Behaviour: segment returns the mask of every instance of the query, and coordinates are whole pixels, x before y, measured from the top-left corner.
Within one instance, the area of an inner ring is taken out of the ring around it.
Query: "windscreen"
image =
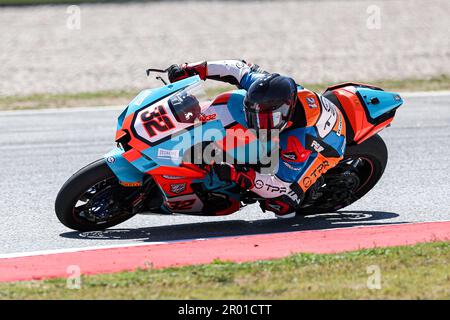
[[[197,82],[172,96],[168,101],[168,103],[177,121],[183,123],[193,123],[199,120],[203,110],[208,107],[208,102],[206,100],[206,96],[204,88],[203,83]]]

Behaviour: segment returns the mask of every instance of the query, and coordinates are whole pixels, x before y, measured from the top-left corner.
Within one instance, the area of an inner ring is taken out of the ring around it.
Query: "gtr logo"
[[[153,111],[148,110],[141,115],[141,119],[144,127],[148,133],[150,137],[154,137],[159,132],[163,132],[171,129],[175,127],[172,121],[168,115],[165,109],[161,104],[153,109]]]

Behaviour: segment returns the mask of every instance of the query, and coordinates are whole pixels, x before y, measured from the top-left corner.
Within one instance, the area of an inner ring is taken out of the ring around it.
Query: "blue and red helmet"
[[[244,102],[246,117],[249,128],[257,129],[277,129],[282,130],[286,127],[292,116],[295,107],[297,96],[297,86],[295,82],[292,78],[287,77],[276,74],[268,74],[253,82],[247,92]]]

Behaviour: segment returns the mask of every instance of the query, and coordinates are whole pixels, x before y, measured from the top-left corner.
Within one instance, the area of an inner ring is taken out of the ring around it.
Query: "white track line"
[[[33,110],[16,110],[0,111],[0,115],[14,115],[19,114],[24,115],[43,114],[66,113],[88,112],[109,111],[114,111],[121,110],[125,109],[126,105],[115,105],[111,106],[99,106],[85,107],[63,108],[49,108]],[[421,92],[399,92],[400,95],[405,98],[430,97],[430,98],[437,97],[441,97],[450,96],[450,91],[425,91]]]
[[[151,245],[166,244],[170,242],[150,242],[146,243],[144,242],[142,243],[137,243],[121,244],[105,246],[96,246],[76,248],[54,249],[50,250],[46,250],[27,252],[0,254],[0,259],[17,258],[22,257],[26,257],[44,255],[58,254],[65,253],[70,253],[84,251],[88,251],[106,249],[122,248],[131,247],[147,246]]]
[[[428,91],[430,92],[423,91],[425,92],[399,92],[400,96],[408,98],[423,97],[435,97],[450,96],[450,91]]]
[[[75,107],[71,108],[67,107],[61,108],[45,108],[41,109],[21,110],[14,110],[0,111],[0,115],[15,115],[19,114],[24,115],[45,114],[68,113],[88,112],[111,111],[124,110],[127,105],[115,105],[111,106],[103,106],[81,107]]]
[[[9,253],[5,254],[0,254],[0,259],[27,257],[43,255],[47,255],[78,252],[109,249],[122,248],[135,247],[157,245],[174,243],[196,241],[200,241],[218,238],[225,238],[227,237],[218,236],[220,237],[200,238],[185,239],[155,242],[145,242],[135,243],[121,244],[101,246],[80,247],[76,248],[69,248],[55,249],[43,250],[27,252]]]

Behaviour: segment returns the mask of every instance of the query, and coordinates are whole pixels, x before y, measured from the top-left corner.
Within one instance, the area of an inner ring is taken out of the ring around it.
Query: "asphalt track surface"
[[[450,160],[450,93],[435,95],[416,95],[405,97],[405,104],[398,112],[392,126],[381,133],[387,144],[389,151],[388,166],[383,177],[377,186],[361,200],[338,213],[303,217],[287,220],[277,220],[269,213],[262,213],[257,206],[250,206],[231,216],[214,218],[207,217],[140,215],[106,232],[77,233],[66,228],[56,219],[53,207],[56,194],[66,179],[79,168],[100,157],[114,146],[115,121],[120,112],[119,108],[101,108],[8,112],[0,112],[0,152],[1,156],[0,185],[0,254],[87,247],[162,242],[215,237],[311,230],[425,221],[441,221],[450,220],[450,184],[449,180]]]

